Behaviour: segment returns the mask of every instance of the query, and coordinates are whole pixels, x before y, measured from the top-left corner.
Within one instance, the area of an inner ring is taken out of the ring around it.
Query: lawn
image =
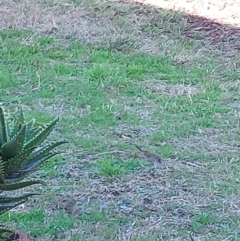
[[[10,1],[3,4],[1,9],[7,9],[8,3],[13,9],[13,15],[5,14],[2,19],[9,18],[14,27],[0,30],[0,101],[7,110],[14,111],[19,103],[22,105],[27,119],[36,118],[39,123],[44,123],[59,115],[60,121],[51,138],[68,140],[71,144],[65,145],[64,154],[52,159],[34,176],[42,178],[48,182],[48,187],[38,187],[43,195],[3,216],[4,222],[28,233],[37,241],[45,240],[98,241],[129,240],[133,241],[176,240],[240,240],[239,148],[240,144],[239,124],[240,108],[239,52],[226,43],[213,45],[206,40],[189,39],[180,33],[190,26],[183,15],[140,5],[113,1],[90,4],[89,1],[62,2],[44,1],[34,4],[26,0],[14,3]],[[162,164],[151,166],[133,144],[139,145],[144,149],[158,153],[163,159]],[[1,20],[2,29],[8,27],[9,22]],[[43,25],[43,20],[56,19]]]

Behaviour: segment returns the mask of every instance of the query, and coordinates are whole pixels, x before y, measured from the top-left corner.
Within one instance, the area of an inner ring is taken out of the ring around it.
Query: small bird
[[[139,147],[140,146],[135,145],[137,149],[141,151],[147,159],[147,161],[148,161],[154,164],[154,163],[158,162],[156,163],[161,163],[161,161],[162,161],[160,156],[154,153],[149,152],[144,150]]]

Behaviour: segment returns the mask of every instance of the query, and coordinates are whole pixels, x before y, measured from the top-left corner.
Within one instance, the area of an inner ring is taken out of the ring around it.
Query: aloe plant
[[[19,108],[18,116],[14,120],[9,122],[6,117],[2,107],[0,107],[0,215],[17,206],[27,201],[30,196],[37,195],[37,193],[29,193],[21,195],[8,195],[9,192],[36,184],[45,184],[42,180],[32,179],[25,180],[29,175],[38,169],[47,161],[47,160],[60,153],[54,150],[59,146],[68,142],[64,141],[45,143],[46,139],[52,131],[58,121],[58,117],[45,126],[35,126],[35,119],[30,120],[29,122],[25,122],[22,110],[23,109]],[[6,240],[5,234],[9,232],[9,229],[5,228],[4,225],[0,224],[0,240]]]

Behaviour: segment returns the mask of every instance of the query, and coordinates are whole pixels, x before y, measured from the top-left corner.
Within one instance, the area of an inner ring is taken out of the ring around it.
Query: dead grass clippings
[[[157,92],[160,94],[166,95],[169,97],[174,97],[181,96],[185,95],[190,97],[201,92],[197,87],[193,85],[175,84],[171,85],[167,84],[164,84],[164,81],[148,80],[146,80],[145,83],[146,83],[146,87],[153,92]]]

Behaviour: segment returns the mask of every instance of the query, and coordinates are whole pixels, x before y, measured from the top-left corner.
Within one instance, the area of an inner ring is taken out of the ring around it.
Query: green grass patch
[[[122,162],[114,159],[100,159],[95,162],[100,175],[102,175],[108,177],[117,177],[124,174],[130,173],[141,168],[141,166],[138,160],[130,160],[126,162]]]
[[[30,232],[33,236],[40,237],[45,235],[55,236],[64,235],[79,226],[84,229],[81,234],[87,240],[91,240],[94,235],[100,240],[113,240],[125,234],[133,233],[135,241],[154,240],[163,237],[175,238],[187,231],[200,234],[217,232],[224,240],[231,232],[231,221],[227,222],[211,204],[202,204],[202,215],[194,209],[199,209],[198,195],[209,197],[216,195],[216,205],[219,209],[227,195],[237,195],[238,187],[238,171],[237,164],[224,161],[225,153],[237,148],[239,137],[230,133],[237,133],[238,115],[223,101],[226,93],[233,97],[237,92],[233,86],[228,87],[225,83],[215,79],[237,80],[238,75],[237,71],[223,73],[219,67],[219,60],[212,58],[197,60],[187,64],[177,64],[174,60],[175,51],[183,49],[185,42],[180,42],[167,54],[151,55],[147,53],[134,53],[130,51],[114,52],[107,48],[96,48],[71,40],[65,40],[18,30],[0,31],[0,86],[2,90],[0,100],[9,110],[14,110],[17,103],[23,104],[27,119],[36,118],[39,124],[50,121],[55,116],[60,116],[59,127],[52,138],[61,138],[69,140],[71,144],[67,148],[67,156],[54,158],[43,167],[35,176],[49,180],[50,186],[44,190],[50,192],[63,192],[70,193],[81,202],[95,202],[100,199],[118,204],[124,195],[132,197],[133,207],[121,210],[112,204],[106,210],[93,207],[79,216],[69,215],[62,211],[54,211],[51,217],[46,219],[44,202],[40,209],[29,208],[28,212],[8,213],[3,216],[3,223],[23,223],[20,229]],[[145,149],[154,150],[162,157],[166,165],[153,169],[135,157],[140,153],[132,147],[135,142]],[[179,220],[168,210],[163,209],[170,203],[176,201],[179,206],[181,201],[188,204],[196,215],[190,216],[179,215]],[[185,47],[190,53],[201,46],[193,42]],[[216,171],[221,162],[225,165],[224,170]],[[148,31],[157,31],[157,25],[149,27]],[[46,199],[50,202],[55,194],[49,194]],[[102,184],[106,193],[100,193],[95,190],[102,190]],[[238,220],[233,218],[229,211],[229,220]],[[191,184],[189,188],[184,186],[187,181]],[[184,165],[184,160],[193,165]],[[224,132],[223,138],[217,137]],[[164,229],[159,232],[159,227]]]

